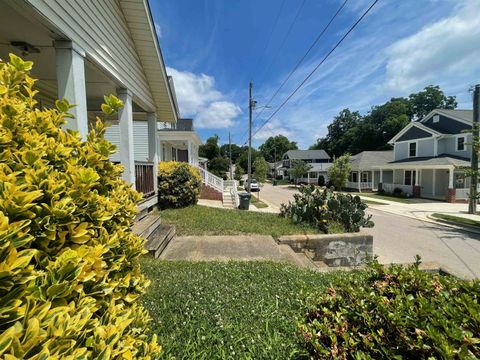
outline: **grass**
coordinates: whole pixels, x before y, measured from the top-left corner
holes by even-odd
[[[436,219],[442,220],[455,223],[459,225],[465,225],[469,226],[480,227],[480,221],[475,220],[473,219],[465,218],[457,216],[447,214],[433,213],[431,216]]]
[[[386,203],[380,202],[374,200],[366,199],[362,199],[363,202],[369,205],[387,205]]]
[[[373,199],[380,199],[397,202],[402,203],[411,203],[411,199],[398,197],[391,195],[386,194],[370,193],[356,193],[357,195],[365,197],[369,197]]]
[[[314,233],[318,232],[315,228],[308,226],[295,224],[289,219],[283,218],[276,214],[214,208],[198,205],[188,207],[179,209],[169,209],[161,212],[162,220],[164,223],[176,225],[177,235],[181,236],[190,235],[228,235],[251,234],[270,235],[276,238],[283,235]]]
[[[224,359],[228,358],[251,359],[282,359],[297,358],[303,354],[296,336],[297,327],[296,319],[303,316],[304,310],[302,303],[305,294],[322,292],[345,273],[337,272],[325,274],[301,269],[287,264],[264,262],[167,262],[145,257],[142,261],[142,270],[151,281],[151,285],[143,301],[152,318],[151,328],[158,335],[163,351],[162,358],[193,359]]]
[[[264,201],[259,200],[255,194],[252,194],[251,201],[252,204],[256,206],[254,207],[261,208],[266,208],[269,206],[263,202]]]

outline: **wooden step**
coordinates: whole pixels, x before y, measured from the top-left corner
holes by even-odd
[[[147,215],[140,220],[135,222],[132,229],[135,234],[144,238],[148,238],[152,233],[161,223],[160,213],[154,212]]]
[[[176,234],[176,230],[174,225],[160,224],[150,235],[146,244],[145,245],[146,249],[157,259],[170,241],[174,238]]]

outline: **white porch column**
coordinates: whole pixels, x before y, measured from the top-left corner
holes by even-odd
[[[120,137],[119,154],[120,160],[125,169],[123,175],[124,180],[132,184],[133,188],[135,188],[135,173],[134,154],[133,131],[132,92],[127,89],[117,89],[118,98],[124,102],[124,107],[120,109],[118,114],[119,122],[119,133]]]
[[[448,188],[453,189],[454,187],[454,169],[452,166],[449,170],[449,183]]]
[[[419,177],[420,171],[421,170],[417,169],[415,171],[416,174],[415,179],[415,184],[416,186],[420,186],[420,182]]]
[[[433,169],[432,182],[432,196],[435,196],[436,178],[436,169]]]
[[[85,52],[77,45],[70,41],[63,40],[59,40],[54,43],[55,47],[56,69],[58,92],[58,99],[65,98],[71,104],[77,105],[68,111],[74,116],[74,119],[68,119],[65,128],[78,131],[84,140],[88,133],[88,121],[86,92],[85,69],[84,62]]]
[[[361,176],[362,172],[360,171],[358,171],[357,176],[358,187],[358,191],[361,192]]]
[[[378,182],[383,183],[383,169],[380,169],[380,181]]]
[[[189,164],[193,164],[193,150],[192,143],[189,139],[187,143],[188,147],[188,162]]]
[[[156,113],[147,113],[148,131],[148,160],[153,163],[153,178],[154,176],[153,182],[156,195],[157,193],[158,159],[159,159],[158,155],[157,132],[157,124]]]
[[[310,172],[307,172],[307,184],[310,184]]]
[[[371,174],[372,178],[371,179],[371,190],[373,190],[374,186],[374,172],[372,169]]]

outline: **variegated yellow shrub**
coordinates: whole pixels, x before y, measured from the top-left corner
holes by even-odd
[[[177,208],[189,206],[197,203],[201,187],[202,181],[199,169],[184,162],[169,161],[165,162],[160,162],[158,168],[158,201],[160,208],[164,209],[169,208]]]
[[[148,327],[149,317],[137,300],[148,284],[140,271],[139,258],[144,251],[142,238],[133,235],[131,227],[140,195],[121,179],[122,167],[108,161],[108,157],[116,148],[103,138],[105,128],[99,118],[95,130],[90,131],[87,141],[82,141],[77,133],[62,130],[61,125],[65,123],[70,105],[65,101],[57,101],[56,109],[36,109],[34,81],[29,74],[32,64],[12,55],[9,63],[0,61],[0,359],[24,359],[149,359],[157,355],[160,349],[154,337],[149,338]],[[110,95],[102,109],[107,113],[112,113],[122,106],[121,101]]]

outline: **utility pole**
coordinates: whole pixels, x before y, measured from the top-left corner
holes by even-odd
[[[229,131],[229,162],[230,176],[230,180],[233,180],[233,174],[232,165],[232,161],[231,144],[231,136]]]
[[[478,173],[478,166],[479,140],[480,112],[480,84],[477,84],[474,89],[473,104],[473,113],[472,136],[472,141],[471,164],[472,172],[470,188],[469,207],[468,214],[476,214],[477,195]]]
[[[249,121],[248,154],[248,165],[247,180],[248,188],[247,190],[250,194],[251,174],[251,156],[252,156],[251,152],[252,146],[251,148],[252,132],[252,115],[253,109],[255,105],[255,102],[252,97],[252,81],[250,81],[249,86]]]

